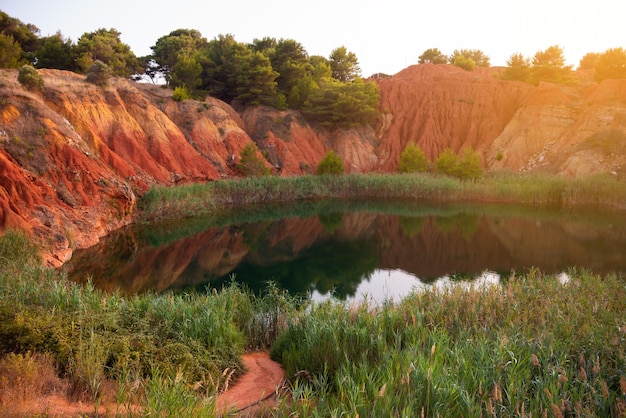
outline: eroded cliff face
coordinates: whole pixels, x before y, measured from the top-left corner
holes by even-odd
[[[236,164],[244,145],[255,142],[277,175],[312,174],[327,151],[333,149],[343,158],[346,171],[357,173],[396,171],[400,153],[410,141],[420,145],[432,161],[448,146],[457,152],[470,145],[481,154],[486,169],[526,172],[540,170],[567,176],[583,176],[604,172],[623,177],[626,172],[626,80],[608,80],[598,84],[588,82],[589,76],[582,74],[580,86],[536,85],[499,80],[497,68],[481,68],[469,73],[451,65],[414,65],[391,77],[379,80],[381,118],[375,127],[330,131],[309,125],[298,112],[257,107],[236,110],[220,100],[174,102],[167,88],[114,79],[105,89],[86,83],[81,75],[55,70],[39,70],[46,84],[43,92],[31,93],[18,84],[16,70],[0,70],[0,229],[18,228],[27,230],[43,244],[49,264],[60,265],[70,257],[73,249],[92,246],[100,237],[130,222],[139,195],[153,185],[208,181],[237,176]]]

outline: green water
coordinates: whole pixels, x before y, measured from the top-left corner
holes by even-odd
[[[623,213],[500,205],[436,205],[419,202],[368,202],[325,201],[283,205],[246,207],[205,217],[128,228],[111,235],[95,247],[77,252],[66,267],[70,279],[84,283],[89,276],[97,287],[110,291],[119,290],[126,293],[217,288],[234,279],[255,291],[263,290],[269,280],[293,294],[307,294],[314,298],[360,299],[366,297],[378,300],[401,297],[412,289],[450,282],[481,280],[497,281],[534,267],[551,274],[567,273],[570,268],[584,268],[599,273],[626,273],[626,218]]]

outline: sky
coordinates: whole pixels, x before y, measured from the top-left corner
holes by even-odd
[[[164,0],[141,1],[132,0],[0,0],[0,10],[26,23],[32,23],[40,29],[40,37],[59,32],[75,41],[85,32],[92,32],[100,28],[115,28],[137,56],[149,55],[158,38],[180,28],[198,29],[209,41],[221,34],[232,34],[238,42],[250,43],[256,38],[271,37],[297,40],[312,55],[329,56],[335,48],[343,46],[356,54],[364,77],[380,72],[392,75],[417,62],[419,57],[426,49],[437,48],[447,56],[457,49],[478,49],[490,57],[492,66],[505,65],[508,58],[516,52],[531,58],[538,52],[556,44],[563,49],[567,64],[577,67],[581,58],[588,52],[603,52],[609,48],[626,47],[626,0],[475,0],[385,1],[321,0],[305,2],[294,0],[222,0],[218,1]]]

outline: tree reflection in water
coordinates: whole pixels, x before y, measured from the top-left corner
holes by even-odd
[[[368,294],[375,298],[385,297],[379,293],[404,294],[414,287],[437,285],[451,281],[469,282],[489,271],[504,279],[513,271],[524,271],[534,266],[548,274],[558,274],[572,267],[583,267],[599,273],[626,272],[626,221],[620,213],[573,212],[557,209],[477,205],[431,206],[414,203],[387,202],[378,206],[370,202],[351,205],[341,201],[336,205],[289,208],[299,216],[290,216],[271,207],[270,216],[248,207],[244,221],[232,213],[228,219],[198,219],[130,229],[113,234],[99,245],[88,250],[78,251],[66,267],[70,279],[83,283],[91,275],[93,284],[105,290],[133,293],[151,290],[220,288],[233,278],[255,292],[264,289],[270,280],[293,294],[312,294],[315,298],[331,294],[340,299]]]

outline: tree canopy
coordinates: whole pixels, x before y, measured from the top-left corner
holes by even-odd
[[[128,45],[123,43],[120,38],[121,33],[114,29],[108,29],[101,28],[96,31],[83,34],[79,39],[76,46],[76,63],[79,70],[86,73],[95,61],[100,61],[108,66],[114,75],[123,77],[127,77],[139,71],[137,58]]]
[[[405,148],[400,155],[398,171],[402,173],[425,172],[429,170],[430,164],[423,150],[415,143],[410,143]]]
[[[594,79],[598,82],[608,79],[626,79],[626,51],[622,48],[612,48],[599,55],[594,65]]]
[[[426,50],[423,54],[418,57],[418,63],[421,64],[429,63],[436,64],[444,64],[448,62],[448,57],[444,54],[437,48],[431,48]]]
[[[557,45],[553,45],[542,51],[538,51],[532,59],[532,69],[530,79],[535,85],[542,81],[547,82],[565,84],[571,83],[575,80],[573,78],[572,65],[565,65],[565,59],[563,49]]]
[[[467,70],[471,70],[476,67],[490,67],[490,59],[483,51],[475,49],[459,49],[461,50],[456,50],[450,55],[449,59],[449,63],[458,66]]]
[[[512,55],[507,62],[507,67],[502,74],[503,79],[529,82],[535,84],[542,82],[546,82],[564,84],[572,84],[576,82],[571,65],[565,65],[565,60],[562,48],[557,45],[548,48],[542,51],[538,51],[531,60],[518,53]]]
[[[522,81],[526,82],[530,79],[531,71],[531,61],[520,53],[514,53],[507,61],[507,66],[504,70],[502,74],[502,78],[508,80]]]
[[[342,46],[333,50],[330,56],[330,65],[333,78],[341,82],[350,82],[360,77],[361,72],[357,57],[353,52],[349,52],[344,46]]]

